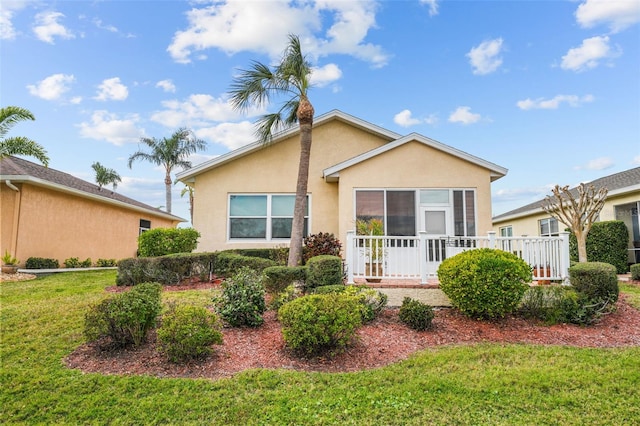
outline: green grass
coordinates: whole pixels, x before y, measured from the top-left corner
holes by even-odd
[[[61,360],[83,342],[82,319],[88,305],[107,296],[103,290],[114,283],[115,271],[60,273],[32,281],[0,284],[1,327],[0,422],[4,424],[206,424],[233,425],[292,425],[305,424],[384,425],[475,424],[510,425],[553,424],[574,425],[631,425],[640,417],[640,348],[614,349],[583,349],[553,346],[483,344],[475,346],[444,347],[420,352],[406,361],[376,370],[338,374],[298,372],[287,370],[253,370],[220,381],[88,374],[66,368]],[[210,303],[211,290],[164,294],[165,300],[183,300],[204,305]],[[622,290],[638,298],[638,292],[623,285]]]
[[[620,290],[629,296],[626,301],[631,305],[640,310],[640,286],[636,285],[628,284],[620,282]]]

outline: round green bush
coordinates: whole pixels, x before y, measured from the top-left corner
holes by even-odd
[[[578,292],[586,296],[589,300],[614,303],[618,300],[619,294],[618,277],[617,279],[616,267],[610,264],[601,262],[585,262],[577,263],[569,268],[570,283]]]
[[[424,303],[417,300],[405,297],[399,310],[399,320],[414,330],[421,331],[429,329],[432,327],[432,321],[435,315],[433,309],[430,305]]]
[[[366,323],[371,321],[378,317],[378,316],[386,306],[388,301],[388,297],[387,295],[367,286],[359,285],[344,285],[333,285],[318,287],[313,290],[313,294],[317,294],[340,293],[356,297],[360,301],[362,318],[363,322]]]
[[[213,352],[211,345],[216,344],[222,344],[223,340],[221,323],[217,315],[203,307],[186,305],[172,305],[167,313],[163,314],[161,325],[157,331],[157,335],[160,351],[168,356],[170,362],[181,362],[196,359],[204,358]]]
[[[222,319],[232,326],[245,326],[256,327],[261,325],[264,321],[262,314],[266,311],[265,290],[258,273],[251,269],[244,267],[232,277],[226,280],[222,284],[222,292],[220,296],[214,298],[215,309]]]
[[[440,287],[449,299],[452,305],[469,317],[479,319],[500,318],[516,310],[524,293],[529,288],[528,283],[531,279],[531,268],[524,261],[513,254],[499,250],[483,248],[466,251],[444,260],[438,270],[438,276],[440,283]]]
[[[322,255],[311,258],[307,263],[307,277],[305,285],[306,289],[312,289],[318,287],[330,285],[338,285],[343,283],[342,260],[339,256]]]
[[[345,348],[352,341],[358,328],[363,323],[359,307],[360,303],[356,297],[342,294],[331,293],[304,296],[287,303],[278,310],[278,318],[281,323],[283,339],[288,347],[297,353],[306,356],[324,353],[332,354]]]
[[[567,286],[551,285],[549,286],[540,286],[530,287],[525,293],[521,301],[519,308],[519,313],[523,318],[536,319],[541,321],[548,325],[563,323],[575,323],[581,306],[581,299],[578,294],[573,288]]]

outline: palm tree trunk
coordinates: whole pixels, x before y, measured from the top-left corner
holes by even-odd
[[[166,209],[167,213],[171,213],[172,209],[172,208],[171,201],[172,203],[171,194],[171,188],[172,182],[171,178],[170,173],[167,173],[165,177],[165,185],[166,205]]]
[[[297,266],[302,264],[302,251],[304,227],[304,218],[307,208],[307,189],[310,161],[312,138],[312,130],[314,109],[306,97],[301,97],[300,104],[297,113],[300,130],[300,155],[293,219],[288,262],[288,266]]]

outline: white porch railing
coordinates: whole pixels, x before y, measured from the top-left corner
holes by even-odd
[[[414,280],[419,279],[421,283],[427,283],[427,279],[436,279],[438,267],[443,260],[464,251],[479,248],[489,248],[500,249],[515,254],[530,265],[537,280],[564,280],[568,279],[569,257],[569,233],[561,232],[559,237],[497,237],[494,232],[489,232],[486,237],[455,237],[443,236],[435,237],[422,233],[417,237],[371,236],[355,235],[355,231],[348,231],[347,235],[346,250],[346,263],[349,283],[353,283],[356,278],[372,280],[379,279],[391,280],[395,279]]]

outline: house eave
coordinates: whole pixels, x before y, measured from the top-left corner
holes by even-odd
[[[28,175],[0,175],[0,181],[3,182],[9,180],[13,183],[26,183],[36,186],[48,188],[56,191],[74,195],[83,198],[107,204],[161,218],[177,222],[187,222],[187,220],[182,218],[165,212],[148,209],[121,201],[79,190]]]

